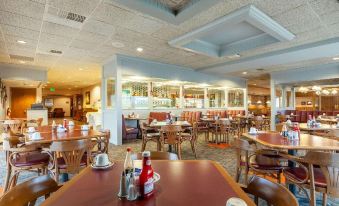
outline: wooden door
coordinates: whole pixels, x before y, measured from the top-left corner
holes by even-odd
[[[11,88],[11,117],[14,118],[26,118],[26,110],[30,108],[32,104],[36,102],[36,89],[34,88]]]

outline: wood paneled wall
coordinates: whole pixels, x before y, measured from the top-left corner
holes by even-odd
[[[26,118],[26,110],[32,106],[30,105],[36,102],[36,89],[34,88],[11,88],[11,117],[14,118]]]
[[[321,99],[321,110],[326,111],[335,111],[339,110],[339,96],[322,96]]]

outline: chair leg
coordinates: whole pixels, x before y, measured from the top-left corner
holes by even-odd
[[[179,160],[183,159],[181,157],[181,144],[179,143],[175,145],[177,146],[177,152]]]
[[[323,206],[326,206],[327,204],[327,193],[323,193]]]
[[[241,169],[239,166],[236,170],[236,177],[235,177],[237,184],[240,180],[241,173]]]
[[[10,180],[9,185],[9,186],[8,190],[12,188],[16,185],[20,171],[13,170],[13,174],[14,174]]]
[[[10,176],[11,178],[12,169],[10,165],[11,164],[7,164],[7,171],[4,184],[4,192],[6,192],[9,188]]]
[[[316,202],[315,191],[314,189],[310,189],[310,206],[316,206]]]
[[[142,152],[144,151],[146,146],[146,142],[144,140],[142,143],[141,153]]]
[[[192,141],[190,141],[191,146],[193,154],[194,154],[195,158],[196,160],[197,158],[196,152],[195,143]]]

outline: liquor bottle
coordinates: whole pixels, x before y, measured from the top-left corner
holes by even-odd
[[[142,154],[143,158],[142,163],[143,164],[142,171],[139,178],[140,192],[141,197],[143,198],[147,198],[151,196],[153,194],[154,190],[153,170],[151,165],[150,152],[148,151],[144,151]]]
[[[63,121],[63,128],[66,128],[67,126],[67,120],[65,118]]]
[[[124,164],[124,170],[126,175],[132,173],[134,169],[133,160],[132,162],[131,153],[131,148],[129,147],[128,146],[127,151]]]

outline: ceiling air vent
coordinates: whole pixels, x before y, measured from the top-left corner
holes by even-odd
[[[56,54],[62,54],[62,51],[56,50],[50,50],[51,53]]]
[[[47,12],[45,12],[43,19],[45,21],[70,27],[74,28],[81,29],[81,28],[83,24],[86,19],[86,17],[79,14],[74,13],[56,8],[48,5]]]
[[[25,61],[26,63],[28,61],[33,62],[34,60],[34,58],[32,57],[23,56],[10,54],[10,59],[21,61]]]

